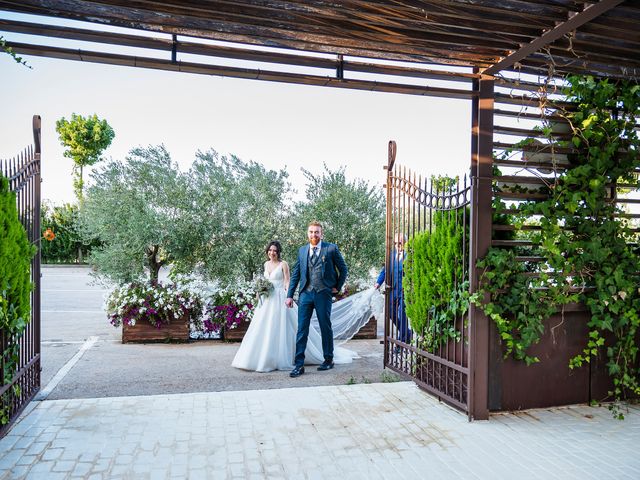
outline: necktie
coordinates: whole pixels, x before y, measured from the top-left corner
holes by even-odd
[[[313,247],[312,255],[311,258],[311,262],[314,266],[317,261],[318,257],[317,251],[318,249],[318,247]]]

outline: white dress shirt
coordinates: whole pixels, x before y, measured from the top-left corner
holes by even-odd
[[[313,250],[314,246],[313,245],[309,243],[309,258],[311,258],[314,252]],[[314,247],[317,247],[317,252],[318,256],[320,254],[322,241],[321,241]]]

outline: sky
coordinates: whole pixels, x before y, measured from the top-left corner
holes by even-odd
[[[470,101],[289,84],[88,63],[31,56],[24,56],[31,69],[18,64],[8,55],[0,55],[0,76],[2,97],[0,121],[0,158],[12,158],[32,142],[31,118],[35,114],[42,116],[42,196],[56,204],[74,201],[71,172],[73,163],[64,156],[55,128],[55,121],[75,113],[85,116],[95,114],[109,122],[115,132],[114,140],[102,157],[122,160],[133,147],[163,144],[182,169],[188,169],[198,150],[214,149],[223,154],[233,154],[245,161],[252,160],[274,170],[286,168],[294,188],[303,193],[305,182],[301,167],[319,175],[325,163],[331,170],[344,167],[348,180],[362,179],[380,187],[384,182],[388,140],[396,140],[398,147],[397,162],[424,176],[443,174],[462,175],[468,171],[470,160]],[[20,35],[0,32],[6,40],[24,41]],[[0,18],[28,19],[28,16],[11,15],[0,12]]]

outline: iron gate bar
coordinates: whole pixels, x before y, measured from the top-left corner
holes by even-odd
[[[468,411],[469,389],[469,352],[467,346],[469,338],[467,317],[456,315],[443,327],[454,331],[454,337],[447,337],[427,347],[419,338],[426,332],[414,332],[410,337],[402,326],[405,316],[399,313],[399,309],[405,307],[397,298],[402,296],[396,290],[400,270],[395,263],[402,257],[398,256],[398,247],[394,245],[396,241],[403,242],[421,232],[433,232],[438,217],[451,219],[463,228],[463,244],[468,239],[466,228],[468,217],[466,213],[471,197],[471,186],[467,184],[466,175],[462,187],[459,180],[455,185],[437,185],[403,166],[395,165],[395,143],[390,142],[389,159],[387,166],[387,204],[385,274],[385,344],[384,365],[404,377],[412,380],[421,388],[462,411]],[[468,279],[468,249],[464,245],[456,260],[462,268],[462,278],[452,278],[456,286]]]
[[[0,428],[0,436],[4,435],[26,406],[34,397],[40,389],[41,377],[41,298],[40,293],[41,279],[40,248],[39,241],[41,236],[40,219],[41,178],[40,174],[41,154],[41,116],[34,115],[33,123],[34,146],[29,147],[16,157],[6,160],[0,160],[0,171],[9,179],[9,189],[15,193],[19,218],[25,229],[29,241],[37,246],[37,252],[31,262],[31,280],[34,286],[30,296],[31,308],[31,318],[22,335],[17,341],[19,345],[19,360],[16,371],[10,382],[0,387],[0,398],[15,386],[20,387],[20,395],[10,394],[10,403],[3,405],[9,408],[9,422]],[[2,349],[6,349],[6,344],[8,340],[2,331]]]

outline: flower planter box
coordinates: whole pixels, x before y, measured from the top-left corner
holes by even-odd
[[[227,341],[237,342],[242,341],[245,334],[249,326],[249,322],[243,320],[236,328],[230,329],[224,328],[222,338]]]
[[[353,339],[377,339],[377,320],[373,315],[366,324],[354,335]],[[237,342],[242,340],[249,326],[249,322],[243,322],[234,329],[224,329],[223,334],[223,339],[227,341]]]
[[[373,315],[366,324],[354,335],[353,339],[377,339],[377,319]]]
[[[184,316],[171,322],[167,325],[163,325],[159,329],[147,322],[139,322],[132,326],[125,324],[122,327],[122,343],[140,343],[151,342],[176,341],[187,342],[189,339],[189,315]]]

